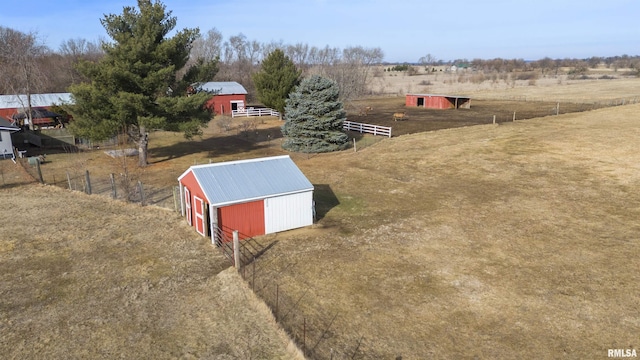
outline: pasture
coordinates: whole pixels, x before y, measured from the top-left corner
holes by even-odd
[[[307,356],[319,359],[528,358],[604,358],[611,348],[636,348],[640,324],[637,260],[640,255],[640,169],[638,104],[548,116],[556,102],[515,102],[505,98],[513,89],[501,93],[485,93],[481,102],[472,98],[471,109],[449,110],[404,109],[404,98],[365,99],[352,105],[349,120],[394,126],[394,139],[357,136],[359,143],[370,141],[364,148],[320,155],[292,154],[293,159],[315,186],[319,220],[315,226],[256,239],[272,246],[255,264],[256,278],[246,277],[258,296],[279,311],[279,323],[298,341],[305,337]],[[2,198],[21,214],[33,209],[60,209],[66,216],[51,211],[50,219],[38,227],[27,226],[2,246],[3,288],[2,346],[14,354],[59,354],[51,347],[75,339],[73,325],[107,343],[136,355],[132,338],[108,339],[106,332],[117,329],[117,334],[141,332],[144,348],[157,357],[204,356],[212,345],[203,333],[218,320],[204,316],[216,306],[205,302],[223,295],[219,287],[207,285],[227,263],[176,216],[159,210],[119,205],[93,197],[56,190],[43,197],[40,188],[24,190],[17,179],[0,190]],[[151,167],[138,171],[141,178],[158,186],[172,186],[181,172],[191,164],[281,154],[277,119],[263,119],[249,132],[220,130],[213,121],[203,138],[188,142],[178,134],[151,133]],[[73,165],[107,173],[122,166],[98,151],[76,154],[52,154],[43,170]],[[579,87],[562,86],[564,96],[583,99],[582,107],[593,106],[588,90],[594,80]],[[70,316],[72,306],[88,299],[96,315]],[[180,315],[193,309],[200,314],[180,327],[173,327],[177,303]],[[181,340],[169,343],[167,353],[150,346],[169,334]],[[150,234],[139,233],[139,227],[121,229],[132,217],[136,223],[149,223]],[[54,226],[65,219],[56,237],[43,235],[44,226]],[[490,124],[499,104],[504,104],[505,121]],[[511,122],[512,111],[531,114],[530,120]],[[98,206],[109,215],[107,223],[96,214],[85,212]],[[263,323],[251,326],[261,338],[269,337]],[[406,110],[408,120],[393,122],[392,114]],[[635,95],[624,85],[624,93],[607,93],[607,98]],[[22,347],[9,348],[9,340],[23,339]],[[31,206],[19,203],[19,196],[31,196]],[[357,107],[373,107],[367,114],[358,116]],[[86,239],[77,234],[102,229]],[[102,274],[115,264],[124,270]],[[146,320],[160,318],[159,314],[171,315],[158,323]],[[195,300],[183,297],[197,289]],[[78,294],[67,291],[77,284]],[[27,344],[41,344],[29,351]],[[71,350],[83,351],[81,343]],[[69,260],[79,257],[79,266]],[[536,115],[535,108],[548,113]]]
[[[233,269],[227,269],[226,259],[187,227],[175,213],[152,207],[142,209],[138,206],[41,185],[21,185],[0,190],[3,207],[9,210],[0,225],[0,352],[3,359],[137,359],[202,358],[219,359],[258,358],[303,359],[300,353],[276,324],[268,308],[258,300]],[[17,185],[20,180],[20,174],[11,173],[10,180]]]
[[[328,330],[321,343],[332,345],[317,348],[316,358],[330,358],[329,348],[340,349],[343,357],[420,359],[425,358],[605,358],[608,348],[635,348],[640,328],[637,259],[640,255],[640,196],[637,191],[640,180],[640,156],[635,148],[640,135],[636,115],[640,105],[628,106],[499,125],[487,125],[403,136],[393,141],[383,141],[361,152],[322,156],[299,162],[314,184],[329,184],[339,204],[328,210],[315,229],[293,235],[282,234],[270,252],[261,260],[270,279],[264,281],[279,284],[280,298],[286,293],[292,306],[313,319],[305,320]],[[300,318],[293,319],[287,328],[299,330]]]

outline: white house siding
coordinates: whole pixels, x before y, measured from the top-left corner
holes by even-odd
[[[0,130],[0,158],[8,158],[12,156],[13,149],[12,144],[10,132]]]
[[[288,230],[301,227],[308,226],[313,224],[313,212],[312,208],[313,204],[313,191],[297,193],[264,199],[265,233],[268,234]]]

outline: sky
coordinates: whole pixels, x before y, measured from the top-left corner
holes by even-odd
[[[369,48],[381,48],[384,53],[384,61],[392,63],[415,62],[428,54],[437,60],[476,59],[491,59],[495,58],[536,60],[548,57],[555,59],[570,58],[580,59],[595,56],[640,55],[640,0],[547,0],[529,1],[507,0],[458,0],[454,1],[404,0],[161,0],[177,19],[176,29],[199,28],[203,34],[215,27],[226,40],[231,36],[242,34],[250,41],[256,40],[261,43],[280,42],[287,44],[303,43],[311,46],[344,48],[354,46]],[[58,50],[63,41],[71,39],[85,39],[91,41],[108,38],[99,20],[106,14],[121,14],[124,6],[137,6],[136,0],[2,0],[0,6],[0,25],[25,32],[36,32],[41,40],[53,50]]]

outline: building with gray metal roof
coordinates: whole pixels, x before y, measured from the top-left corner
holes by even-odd
[[[182,213],[196,230],[204,236],[214,234],[218,229],[227,230],[238,230],[246,237],[272,233],[299,227],[307,226],[313,224],[313,186],[288,155],[192,166],[178,178],[180,186]]]

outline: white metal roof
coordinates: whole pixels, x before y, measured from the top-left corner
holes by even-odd
[[[218,95],[245,94],[247,93],[246,89],[242,85],[237,82],[208,82],[199,85],[197,89],[215,93]]]
[[[219,206],[262,199],[289,194],[309,191],[313,191],[313,186],[291,159],[288,155],[278,156],[192,166],[179,177],[179,181],[190,172],[192,172],[205,195],[209,204],[213,206]]]
[[[31,107],[44,107],[51,106],[55,104],[59,105],[63,103],[71,103],[72,101],[70,93],[52,93],[48,94],[31,94]],[[28,102],[27,95],[0,95],[0,109],[4,109],[17,108],[19,109],[28,107]]]

